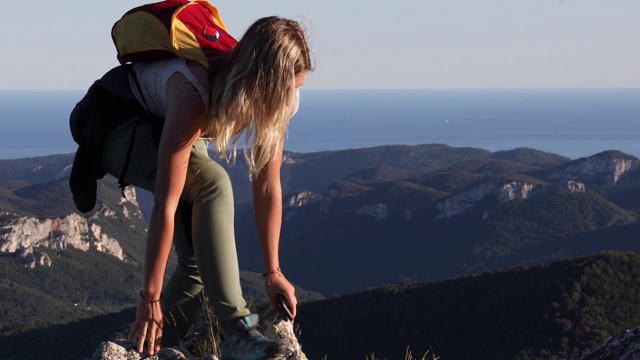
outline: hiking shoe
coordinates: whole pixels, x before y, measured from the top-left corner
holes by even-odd
[[[225,338],[220,347],[222,358],[225,360],[261,360],[280,359],[287,355],[286,350],[286,343],[282,340],[274,340],[266,338],[257,330],[258,320],[258,315],[252,314],[238,319],[232,326],[232,334]]]

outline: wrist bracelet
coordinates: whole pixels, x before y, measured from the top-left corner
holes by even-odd
[[[275,274],[276,273],[282,273],[280,267],[279,267],[262,274],[264,278],[265,276],[267,279],[267,285],[271,285],[271,275]]]
[[[157,299],[155,300],[146,298],[143,294],[143,292],[141,289],[140,294],[141,298],[143,299],[145,303],[154,303],[158,302],[162,300],[162,292],[160,295],[159,299]]]

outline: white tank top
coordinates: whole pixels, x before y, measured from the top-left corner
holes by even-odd
[[[168,111],[168,100],[166,94],[166,85],[169,77],[178,72],[184,75],[192,86],[193,85],[200,95],[207,110],[208,106],[209,95],[202,84],[198,81],[190,70],[187,65],[187,60],[180,58],[172,58],[172,59],[157,61],[146,63],[137,63],[133,65],[133,69],[138,79],[142,91],[144,95],[144,100],[140,95],[134,80],[130,77],[129,82],[134,95],[143,106],[148,106],[148,110],[152,113],[166,118]]]

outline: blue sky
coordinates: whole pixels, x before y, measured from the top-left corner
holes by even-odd
[[[640,0],[488,0],[310,1],[293,0],[271,1],[244,1],[214,0],[213,4],[218,7],[232,35],[239,38],[252,21],[262,16],[277,15],[298,19],[308,28],[317,70],[307,78],[305,87],[317,89],[461,88],[640,88]],[[149,1],[34,0],[11,2],[11,10],[5,9],[0,27],[4,42],[0,59],[0,89],[85,89],[106,71],[117,64],[110,34],[111,25],[128,9]]]

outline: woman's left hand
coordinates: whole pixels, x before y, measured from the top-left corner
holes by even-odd
[[[278,308],[278,302],[277,295],[280,294],[284,295],[286,301],[291,311],[294,318],[296,317],[297,300],[295,296],[295,289],[291,283],[284,276],[281,271],[278,271],[265,277],[265,285],[267,293],[271,302],[271,310],[275,312]]]
[[[147,355],[152,355],[160,351],[162,338],[163,314],[160,301],[154,301],[150,302],[140,298],[137,308],[136,319],[129,334],[129,341],[137,341],[137,352],[143,354],[146,344]]]

